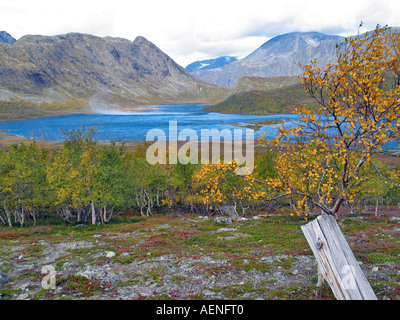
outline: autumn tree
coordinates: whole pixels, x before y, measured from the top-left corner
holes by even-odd
[[[95,178],[97,180],[99,188],[96,191],[97,198],[95,203],[97,212],[101,222],[107,222],[115,215],[120,213],[126,206],[125,199],[126,189],[129,188],[127,177],[127,168],[126,170],[127,163],[125,155],[126,154],[125,145],[114,142],[111,142],[110,145],[101,146],[98,151],[99,153],[99,161]]]
[[[11,146],[8,152],[1,151],[0,156],[0,200],[1,204],[0,211],[0,220],[7,225],[12,226],[12,220],[21,226],[25,225],[26,220],[30,219],[36,223],[41,208],[43,208],[48,204],[46,174],[46,168],[48,156],[48,150],[39,147],[33,142],[28,142],[30,143]]]
[[[56,210],[62,218],[70,221],[77,218],[77,221],[86,220],[87,211],[91,213],[92,224],[96,223],[97,217],[95,209],[95,201],[98,192],[102,187],[99,180],[96,177],[100,161],[97,143],[94,139],[95,132],[94,128],[84,128],[65,132],[67,136],[62,149],[56,153],[52,162],[49,166],[47,172],[47,177],[52,193]]]
[[[382,151],[385,145],[399,137],[400,91],[400,35],[389,28],[378,26],[373,32],[346,39],[345,46],[337,45],[338,58],[336,64],[329,64],[322,68],[318,68],[315,61],[308,65],[303,65],[304,73],[301,79],[307,91],[319,104],[318,112],[314,112],[304,109],[298,111],[301,118],[297,124],[290,127],[281,126],[276,139],[270,143],[279,156],[276,160],[277,177],[266,181],[278,192],[287,193],[292,198],[299,212],[307,212],[317,207],[325,214],[337,214],[342,204],[351,202],[362,185],[370,178],[375,154]]]
[[[128,161],[126,169],[126,183],[125,198],[128,204],[133,207],[137,207],[141,215],[152,216],[154,208],[162,204],[163,193],[167,182],[167,173],[164,167],[158,164],[153,165],[149,164],[145,158],[136,156],[132,154]]]
[[[264,199],[268,196],[268,192],[266,192],[265,185],[260,185],[255,176],[251,174],[245,175],[236,175],[237,170],[240,166],[234,158],[231,162],[226,163],[221,160],[219,164],[209,164],[203,165],[197,170],[193,172],[193,187],[197,192],[198,197],[197,201],[205,205],[205,212],[215,211],[221,204],[231,204],[242,209],[244,213],[246,207],[251,203],[259,200]]]

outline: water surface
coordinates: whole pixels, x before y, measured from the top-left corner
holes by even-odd
[[[0,130],[7,130],[7,133],[30,138],[39,138],[52,141],[65,139],[65,135],[61,133],[60,129],[79,129],[83,125],[97,128],[96,140],[105,141],[144,141],[150,129],[160,129],[164,131],[167,139],[169,138],[169,121],[177,121],[178,134],[183,128],[194,129],[200,138],[202,129],[215,129],[219,130],[228,129],[238,129],[234,124],[244,124],[262,120],[274,120],[285,119],[290,126],[291,122],[299,119],[299,115],[250,115],[224,114],[202,111],[206,107],[202,104],[192,103],[188,104],[176,104],[153,106],[150,110],[138,111],[100,111],[94,114],[76,114],[15,121],[0,122]],[[276,130],[276,125],[263,125],[255,134],[256,139],[262,133],[266,134],[267,139],[275,136]],[[241,128],[243,132],[245,138],[245,129]]]

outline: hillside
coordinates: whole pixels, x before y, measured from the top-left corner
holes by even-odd
[[[231,90],[231,94],[224,100],[204,110],[211,112],[245,114],[258,114],[262,115],[271,114],[289,114],[294,112],[295,108],[299,108],[303,106],[310,108],[316,107],[316,103],[306,92],[300,81],[299,77],[295,76],[287,77],[251,77],[245,76],[240,77],[235,87]]]
[[[210,70],[199,70],[192,72],[193,75],[207,82],[230,88],[234,87],[238,78],[245,75],[249,76],[268,77],[299,75],[302,73],[298,63],[308,64],[312,59],[317,59],[318,65],[322,66],[328,63],[336,61],[336,44],[344,43],[344,38],[332,35],[327,35],[315,32],[309,32],[303,33],[299,32],[295,32],[275,37],[264,44],[246,57],[223,67]]]
[[[70,33],[51,37],[34,35],[24,36],[14,44],[0,43],[0,100],[7,101],[11,98],[21,99],[35,103],[48,102],[64,102],[75,99],[106,105],[129,107],[150,104],[199,100],[220,92],[220,88],[197,79],[186,71],[152,43],[142,37],[137,37],[133,42],[125,39],[108,37],[102,38],[86,34]]]
[[[267,91],[288,87],[296,84],[300,84],[300,78],[297,76],[268,77],[246,76],[242,76],[238,78],[236,85],[230,90],[231,95],[232,94],[239,92],[256,90]]]

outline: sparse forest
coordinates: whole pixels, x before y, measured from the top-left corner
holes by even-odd
[[[298,125],[287,129],[281,126],[277,139],[267,142],[265,147],[257,151],[255,157],[255,170],[247,176],[235,175],[236,162],[205,165],[192,164],[160,165],[150,165],[146,159],[146,146],[138,146],[133,152],[128,152],[121,143],[114,142],[108,145],[100,144],[95,140],[95,129],[83,127],[79,130],[65,131],[66,139],[62,148],[54,150],[47,149],[34,142],[11,146],[9,151],[0,151],[0,222],[9,226],[26,224],[56,217],[67,222],[105,223],[118,214],[129,212],[148,216],[157,211],[169,210],[207,214],[217,213],[221,204],[232,204],[238,212],[244,214],[248,208],[267,210],[280,205],[292,206],[298,215],[306,216],[311,212],[337,214],[342,206],[346,206],[353,210],[368,205],[391,204],[396,206],[399,202],[399,186],[400,168],[379,162],[377,157],[386,143],[399,139],[399,120],[400,36],[378,26],[374,33],[348,40],[346,50],[338,53],[338,62],[321,69],[312,64],[303,67],[305,71],[302,80],[306,90],[319,106],[316,113],[307,108],[298,111],[302,118]],[[295,137],[296,142],[288,142],[290,137]]]
[[[39,142],[30,142],[13,145],[6,151],[0,151],[0,222],[7,226],[24,226],[49,221],[53,223],[86,223],[97,224],[106,223],[119,214],[128,214],[149,216],[159,212],[195,213],[209,215],[219,213],[218,208],[224,204],[234,205],[239,215],[250,213],[257,209],[267,211],[282,206],[299,208],[297,194],[288,195],[265,181],[279,181],[281,155],[267,149],[256,150],[254,172],[247,176],[236,176],[235,171],[238,165],[234,162],[230,164],[215,164],[203,165],[197,164],[149,165],[146,159],[146,145],[140,145],[133,151],[128,151],[123,144],[115,142],[105,145],[95,141],[95,129],[84,128],[65,132],[67,137],[61,149],[48,149]],[[356,188],[357,192],[351,201],[344,203],[352,208],[362,208],[368,205],[398,205],[400,193],[373,168],[369,167],[363,171],[368,178],[368,183]],[[400,169],[378,163],[381,172],[393,174],[399,173]],[[294,166],[291,173],[299,177],[304,173],[304,168]],[[298,183],[310,187],[309,182],[298,179]]]

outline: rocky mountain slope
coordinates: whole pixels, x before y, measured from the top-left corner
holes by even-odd
[[[327,35],[315,32],[309,32],[305,33],[295,32],[278,36],[270,40],[246,57],[230,64],[222,67],[210,70],[199,70],[192,72],[193,75],[207,82],[230,88],[234,87],[238,78],[242,75],[264,77],[274,77],[283,76],[300,75],[301,71],[299,63],[308,64],[312,59],[317,59],[318,65],[322,66],[328,63],[336,61],[336,44],[344,43],[344,38],[339,36]]]
[[[9,34],[5,31],[0,31],[0,43],[5,43],[14,44],[17,40],[15,39]]]
[[[68,34],[48,37],[35,35],[24,36],[13,45],[0,42],[0,100],[7,100],[12,97],[21,98],[36,102],[49,101],[63,101],[75,98],[80,98],[121,105],[149,104],[158,102],[181,101],[199,99],[218,88],[197,79],[186,71],[152,43],[142,37],[137,37],[133,42],[126,39],[109,37],[102,38],[88,34],[70,33]]]

